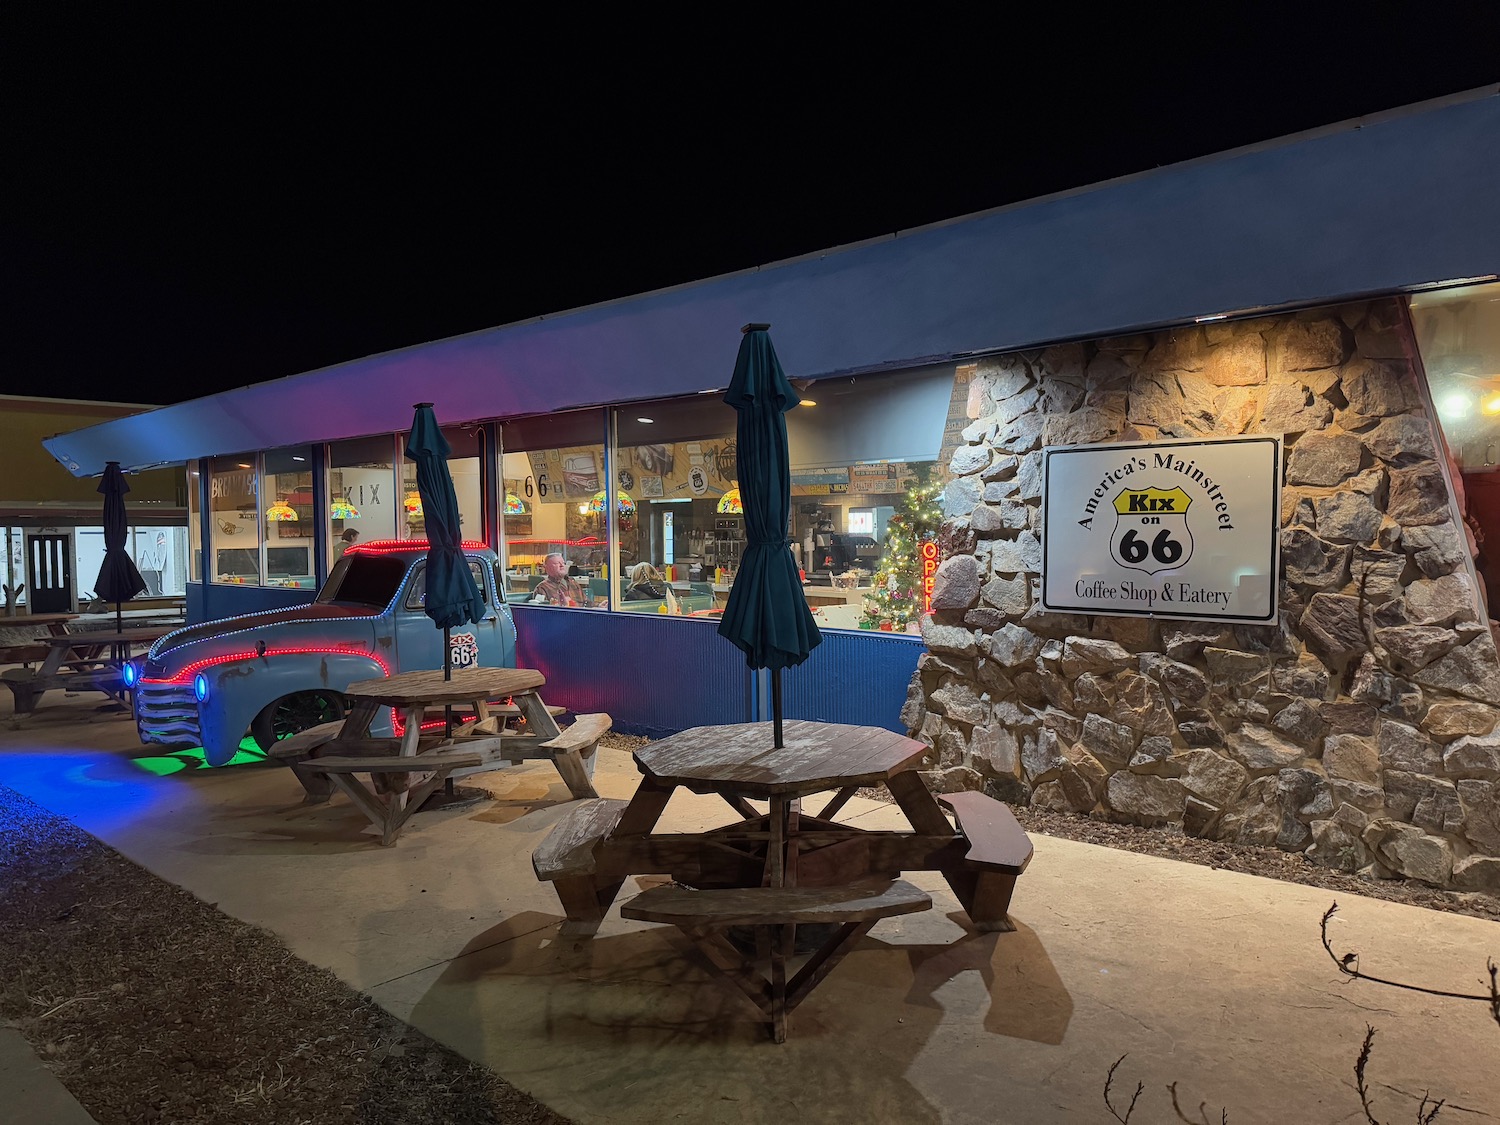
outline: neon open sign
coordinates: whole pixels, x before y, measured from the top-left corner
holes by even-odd
[[[919,555],[921,559],[922,581],[922,613],[930,614],[932,606],[932,598],[939,553],[938,546],[935,540],[926,540],[919,545]]]

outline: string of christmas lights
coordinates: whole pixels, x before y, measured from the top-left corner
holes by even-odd
[[[872,593],[864,599],[860,628],[904,631],[921,616],[923,600],[922,562],[918,548],[923,541],[936,538],[943,519],[941,500],[943,481],[932,481],[930,466],[924,466],[907,490],[900,508],[888,521],[881,562],[872,583]]]

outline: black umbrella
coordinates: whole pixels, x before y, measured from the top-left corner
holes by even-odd
[[[124,497],[130,490],[117,461],[109,461],[97,489],[104,497],[102,518],[105,544],[105,554],[94,588],[96,596],[107,602],[114,602],[116,610],[116,632],[121,631],[122,623],[121,603],[147,590],[147,586],[125,547],[128,534],[128,519]]]
[[[744,651],[750,668],[771,670],[774,747],[783,747],[781,669],[801,664],[822,638],[813,618],[786,538],[790,512],[790,479],[785,412],[801,403],[777,360],[766,323],[745,325],[734,373],[724,401],[737,410],[737,473],[746,531],[746,548],[717,631]]]
[[[485,613],[485,601],[474,581],[463,551],[459,507],[447,459],[451,448],[441,432],[430,402],[417,404],[405,452],[415,463],[419,496],[429,544],[426,573],[425,613],[443,630],[443,667],[445,680],[451,679],[450,628],[481,620]],[[447,734],[451,736],[451,708],[445,708]]]

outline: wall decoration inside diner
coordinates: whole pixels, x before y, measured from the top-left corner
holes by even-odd
[[[1303,852],[1316,862],[1377,878],[1396,874],[1439,886],[1500,891],[1500,659],[1473,581],[1473,551],[1447,478],[1447,456],[1415,362],[1418,337],[1424,354],[1486,355],[1480,305],[1455,307],[1441,331],[1395,298],[1295,313],[1207,324],[989,357],[974,364],[962,443],[949,456],[939,567],[923,635],[929,649],[914,678],[902,719],[929,745],[940,784],[984,788],[1006,800],[1148,824],[1175,824],[1190,834]],[[1279,612],[1273,625],[1044,612],[1039,602],[1044,448],[1242,435],[1280,434],[1284,449],[1280,506]],[[1463,478],[1485,461],[1484,439],[1456,438]],[[1438,409],[1444,410],[1444,373],[1433,373]],[[1473,375],[1497,373],[1476,359]]]
[[[216,457],[208,460],[208,508],[210,520],[209,574],[211,582],[258,585],[261,579],[260,531],[262,526],[255,452]]]

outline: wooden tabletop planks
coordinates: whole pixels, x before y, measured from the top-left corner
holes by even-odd
[[[881,728],[796,720],[784,723],[784,747],[775,749],[772,722],[697,727],[641,748],[634,756],[639,767],[648,775],[696,790],[731,790],[751,796],[806,794],[839,787],[879,784],[920,759],[928,750],[923,743]]]
[[[519,668],[467,668],[453,671],[451,679],[445,680],[442,669],[402,673],[388,678],[357,681],[344,690],[347,696],[398,707],[421,703],[441,704],[464,703],[510,695],[539,688],[545,684],[545,677],[537,670]]]

